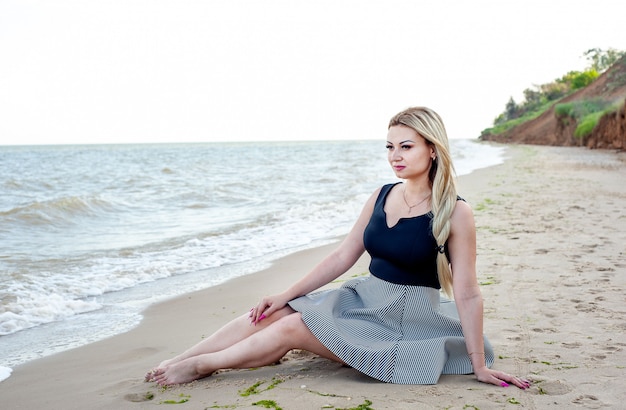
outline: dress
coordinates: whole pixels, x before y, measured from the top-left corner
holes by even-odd
[[[337,289],[320,291],[294,299],[288,303],[295,310],[301,313],[303,321],[315,336],[332,352],[350,366],[369,376],[384,382],[400,384],[436,384],[441,374],[469,374],[473,371],[466,347],[455,303],[440,295],[438,280],[433,280],[431,263],[424,263],[428,275],[417,272],[410,261],[405,266],[407,278],[399,278],[398,272],[403,266],[385,267],[383,251],[385,247],[374,246],[375,242],[388,242],[380,228],[390,231],[399,225],[388,227],[383,207],[388,193],[394,186],[390,184],[383,187],[377,199],[374,211],[364,235],[365,248],[372,256],[369,276],[350,280]],[[387,246],[387,252],[403,255],[416,255],[415,261],[428,254],[436,258],[436,244],[429,230],[414,241],[396,240],[399,250]],[[422,224],[432,216],[427,214],[418,217],[401,219],[397,224]],[[494,354],[488,340],[484,338],[486,363],[490,368],[494,361]],[[405,284],[414,282],[433,283],[437,286]]]

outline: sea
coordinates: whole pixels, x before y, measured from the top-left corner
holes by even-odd
[[[385,141],[357,141],[259,142],[93,145],[0,146],[0,368],[9,374],[14,366],[130,330],[140,322],[142,310],[151,304],[264,269],[275,259],[297,251],[330,243],[349,231],[365,201],[378,186],[397,180],[386,160]],[[450,145],[458,176],[503,162],[503,148],[468,139],[451,139]]]

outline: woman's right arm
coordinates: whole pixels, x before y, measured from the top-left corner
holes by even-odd
[[[363,234],[373,212],[374,205],[380,191],[380,187],[370,197],[363,208],[359,217],[349,233],[338,247],[329,255],[318,264],[306,275],[280,294],[263,298],[251,315],[251,321],[255,322],[263,315],[268,316],[285,306],[288,301],[316,290],[334,280],[351,268],[365,251],[363,239]]]

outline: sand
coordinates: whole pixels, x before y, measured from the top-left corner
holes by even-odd
[[[162,360],[191,345],[232,318],[248,310],[261,296],[279,291],[305,273],[332,249],[336,244],[300,252],[278,260],[269,269],[150,307],[140,326],[122,335],[17,366],[9,378],[0,383],[0,408],[5,409],[148,409],[175,403],[187,409],[225,408],[232,409],[270,408],[297,409],[463,409],[626,408],[626,213],[626,154],[581,148],[508,146],[506,162],[459,178],[459,192],[474,206],[478,237],[478,271],[485,303],[485,330],[498,356],[494,367],[535,381],[529,391],[481,384],[472,376],[443,376],[436,386],[385,385],[353,370],[301,351],[290,352],[280,364],[257,369],[222,371],[208,378],[180,386],[164,388],[142,381],[146,371]],[[343,279],[366,273],[368,260],[364,257]]]

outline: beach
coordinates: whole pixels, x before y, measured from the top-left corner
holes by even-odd
[[[473,206],[477,228],[477,269],[485,306],[485,332],[497,353],[494,368],[533,380],[533,386],[527,391],[481,384],[472,375],[442,376],[437,385],[418,386],[392,385],[378,382],[354,370],[301,351],[292,351],[278,364],[253,370],[227,370],[188,384],[165,388],[142,381],[147,370],[198,341],[229,320],[248,311],[264,295],[278,292],[306,273],[338,243],[297,252],[279,259],[267,269],[153,305],[144,311],[141,323],[130,331],[91,344],[16,366],[9,378],[0,383],[2,409],[146,409],[173,403],[189,409],[223,408],[342,409],[378,409],[623,408],[626,398],[623,385],[626,372],[626,215],[623,208],[626,203],[626,154],[585,148],[508,145],[504,163],[458,177],[458,192]],[[337,286],[349,278],[367,273],[368,260],[364,256],[350,271],[329,286]]]

